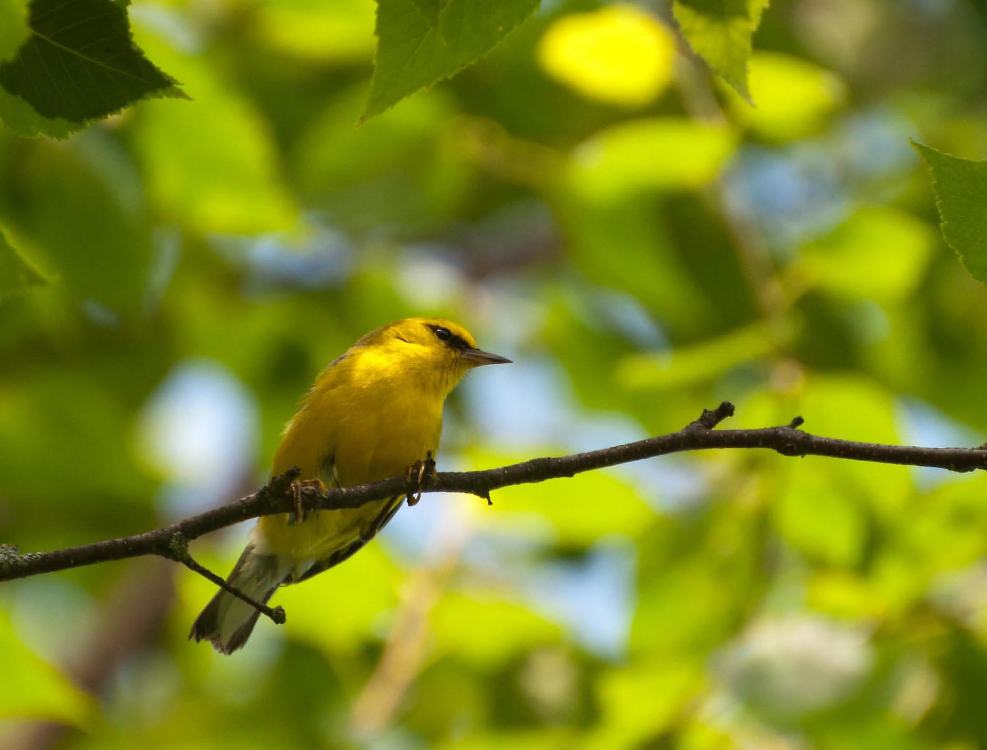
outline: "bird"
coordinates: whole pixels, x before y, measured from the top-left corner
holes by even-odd
[[[459,324],[445,319],[412,317],[392,322],[364,335],[322,371],[285,428],[273,460],[272,478],[297,469],[299,482],[331,487],[354,486],[416,471],[434,468],[440,436],[443,408],[447,396],[470,370],[479,366],[512,362],[507,358],[478,349],[473,335]],[[367,503],[357,508],[261,516],[226,582],[258,603],[266,603],[279,586],[304,581],[346,560],[372,539],[396,513],[406,496],[397,496]],[[189,639],[209,641],[217,651],[226,655],[245,646],[261,611],[229,592],[221,589],[205,607],[192,626]]]

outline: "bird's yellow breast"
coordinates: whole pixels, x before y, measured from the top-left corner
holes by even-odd
[[[294,418],[287,426],[274,460],[273,473],[277,475],[298,466],[302,479],[319,478],[328,485],[351,486],[399,475],[428,454],[436,455],[441,430],[442,408],[446,392],[428,387],[381,353],[368,349],[351,351],[324,371]],[[352,509],[320,512],[302,523],[291,524],[287,515],[263,517],[258,525],[254,539],[275,553],[290,555],[298,560],[317,559],[336,546],[341,538],[353,536],[376,517],[387,500]]]

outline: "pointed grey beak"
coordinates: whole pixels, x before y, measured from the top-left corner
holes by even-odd
[[[512,360],[506,358],[498,355],[473,348],[468,348],[461,351],[461,356],[472,363],[476,366],[512,363]]]

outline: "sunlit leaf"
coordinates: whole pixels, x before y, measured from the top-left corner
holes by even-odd
[[[6,60],[14,56],[18,48],[28,36],[27,16],[28,12],[28,5],[22,0],[0,0],[0,60]]]
[[[602,675],[597,684],[598,696],[604,716],[603,726],[599,729],[595,745],[611,747],[633,747],[650,737],[657,736],[674,724],[680,711],[695,697],[703,682],[702,668],[699,662],[676,662],[663,659],[655,663],[647,663],[643,660],[630,665],[615,668]]]
[[[31,287],[49,283],[49,279],[34,263],[15,247],[11,243],[0,228],[0,302],[7,298],[25,291]]]
[[[839,294],[883,300],[898,299],[911,293],[919,281],[932,251],[932,233],[929,225],[909,214],[893,208],[863,208],[828,234],[801,248],[798,273],[804,275],[806,282]]]
[[[496,491],[497,514],[491,518],[484,517],[484,523],[504,527],[528,534],[544,535],[560,544],[587,546],[603,538],[613,536],[635,536],[644,531],[655,518],[655,513],[631,484],[609,472],[587,472],[564,482],[549,482],[507,487]],[[475,465],[494,466],[512,462],[510,457],[486,454],[474,456]]]
[[[595,284],[633,295],[678,330],[702,328],[710,311],[679,256],[665,227],[657,197],[666,192],[699,188],[715,179],[735,150],[735,140],[728,128],[673,118],[648,118],[628,121],[603,130],[580,145],[571,156],[555,202],[565,230],[567,248],[587,278]],[[619,249],[623,262],[610,263],[611,254]]]
[[[967,270],[981,282],[987,283],[987,213],[983,210],[987,202],[987,162],[969,160],[945,154],[925,145],[913,142],[916,148],[926,161],[932,174],[932,184],[942,223],[941,228],[945,240],[959,256]]]
[[[827,117],[843,103],[846,97],[846,89],[842,81],[834,74],[806,60],[778,53],[755,52],[751,58],[749,80],[751,104],[738,94],[729,91],[731,108],[737,118],[763,137],[774,140],[790,140],[810,135],[823,125]]]
[[[185,55],[151,34],[141,34],[141,43],[180,77],[195,100],[178,104],[165,101],[148,102],[141,109],[135,125],[135,146],[148,182],[149,195],[163,216],[201,233],[254,233],[292,229],[297,211],[279,178],[275,147],[261,119],[244,97],[202,58]]]
[[[793,325],[779,325],[771,323],[759,323],[693,346],[673,349],[664,352],[632,354],[620,362],[616,373],[618,381],[626,387],[636,389],[671,389],[710,380],[736,366],[763,358],[789,341],[794,333]]]
[[[332,658],[357,655],[371,643],[379,643],[385,639],[402,590],[403,575],[380,541],[368,545],[345,563],[299,584],[280,587],[271,600],[272,605],[282,606],[287,614],[287,622],[280,628],[263,619],[252,638],[288,639],[308,644]],[[199,575],[179,575],[179,607],[175,620],[184,637],[189,625],[215,593],[216,587]],[[234,565],[235,558],[221,558],[200,549],[196,557],[213,569],[225,573]],[[246,545],[248,528],[239,533]]]
[[[864,503],[847,491],[847,487],[838,482],[832,482],[822,470],[801,472],[799,477],[788,484],[786,490],[776,501],[774,506],[776,522],[781,536],[808,558],[834,565],[851,566],[858,562],[866,540],[867,526]]]
[[[330,652],[357,652],[368,638],[383,638],[386,634],[387,618],[397,605],[401,587],[401,574],[379,541],[369,545],[345,563],[296,586],[283,587],[277,594],[277,602],[289,612],[289,623],[283,628],[289,637],[302,638]]]
[[[0,719],[47,719],[75,725],[84,723],[93,710],[93,701],[62,674],[27,647],[17,635],[8,615],[0,607],[0,651],[3,655],[4,675],[0,682]]]
[[[736,145],[735,137],[727,127],[674,118],[649,118],[623,122],[598,133],[578,147],[572,155],[569,182],[572,187],[588,198],[607,199],[642,190],[683,189],[700,187],[715,179],[734,152]]]
[[[848,535],[847,539],[825,540],[818,542],[847,554],[862,541],[851,537],[862,531],[858,527],[865,517],[890,518],[901,512],[913,489],[913,477],[907,470],[891,465],[836,460],[808,456],[797,462],[765,456],[773,461],[777,460],[782,497],[791,492],[791,503],[798,505],[794,498],[802,497],[807,504],[816,493],[827,496],[820,502],[826,507],[804,509],[808,519],[814,513],[832,513],[832,523]],[[759,394],[737,412],[742,424],[774,424],[785,423],[798,413],[806,419],[806,428],[814,433],[867,442],[898,443],[900,439],[895,403],[892,393],[877,383],[862,377],[818,375],[806,380],[787,403]],[[826,535],[826,526],[817,525],[814,535]],[[810,519],[799,525],[807,529],[813,525]]]
[[[538,4],[538,0],[449,0],[442,6],[437,25],[421,10],[421,0],[379,0],[376,30],[378,40],[375,67],[369,98],[363,116],[367,118],[378,114],[419,89],[429,86],[456,73],[483,56],[532,13]]]
[[[752,50],[752,37],[770,0],[674,0],[673,5],[674,16],[691,47],[721,76],[739,93],[746,98],[750,99],[747,83],[747,62]]]
[[[539,44],[538,61],[548,74],[589,98],[625,106],[641,106],[654,99],[672,80],[676,51],[674,38],[664,25],[653,16],[631,5],[617,4],[586,13],[562,16],[547,29]]]
[[[546,728],[542,729],[507,731],[496,731],[471,733],[467,736],[436,745],[436,750],[502,750],[509,747],[513,750],[564,750],[578,745],[583,736],[574,729],[562,728]]]
[[[807,601],[814,611],[843,619],[855,620],[867,620],[880,618],[888,614],[888,602],[871,582],[858,576],[851,570],[826,567],[815,573],[809,580],[807,590]]]
[[[276,3],[259,4],[251,10],[256,16],[252,29],[264,42],[288,54],[307,60],[330,62],[364,61],[372,56],[374,45],[373,27],[374,21],[374,0],[335,0],[329,3],[318,0],[280,0]]]
[[[561,635],[561,628],[518,603],[499,597],[475,597],[455,592],[447,594],[437,603],[429,619],[437,655],[452,655],[478,667],[491,669],[536,646],[556,643]]]
[[[149,95],[180,95],[175,81],[155,67],[132,42],[125,9],[110,0],[32,0],[28,22],[30,34],[13,59],[0,65],[0,83],[7,91],[20,97],[45,118],[61,118],[77,123],[106,116]]]

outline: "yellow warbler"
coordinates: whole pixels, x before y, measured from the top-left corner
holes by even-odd
[[[408,318],[386,325],[365,335],[322,372],[285,429],[273,463],[273,476],[297,466],[301,480],[320,481],[329,486],[351,486],[399,475],[432,459],[437,453],[444,400],[470,368],[511,361],[478,349],[471,333],[455,323],[439,319]],[[229,584],[258,602],[266,602],[280,585],[302,581],[347,559],[371,539],[391,519],[405,498],[399,496],[369,503],[358,508],[316,512],[301,520],[289,514],[262,517],[228,579]],[[222,590],[207,605],[192,627],[190,638],[209,640],[218,651],[227,654],[243,646],[258,619],[258,609]]]

